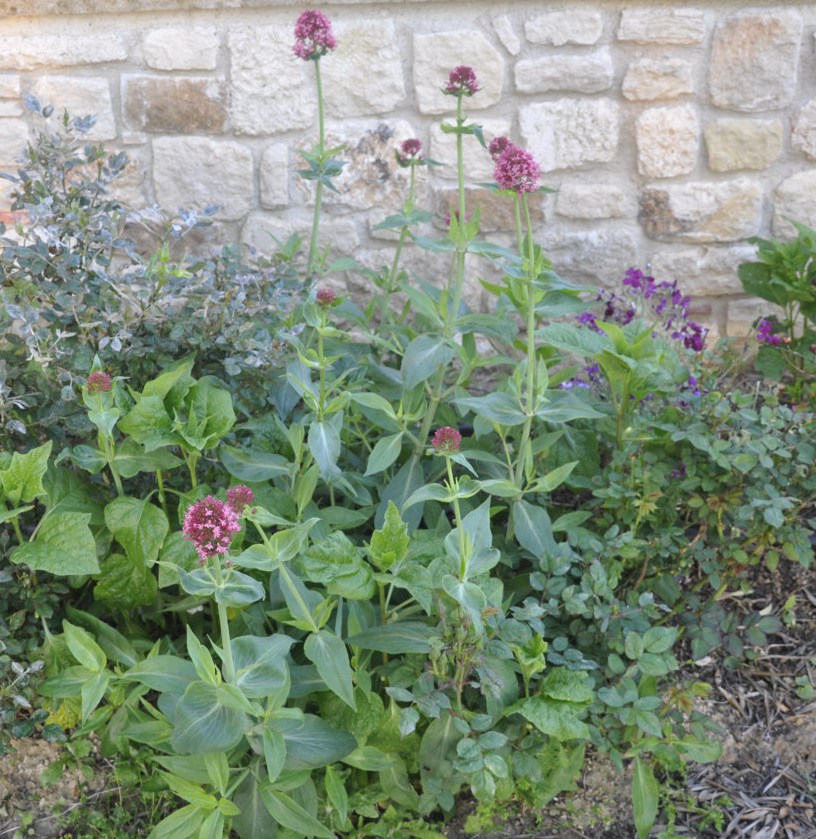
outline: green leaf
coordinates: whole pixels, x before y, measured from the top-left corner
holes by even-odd
[[[209,814],[203,823],[198,834],[198,839],[222,839],[224,833],[225,821],[224,815],[220,810],[216,809]]]
[[[182,531],[174,531],[167,537],[162,546],[159,557],[159,565],[158,584],[160,588],[180,584],[180,573],[190,571],[197,567],[199,557],[191,541],[186,539]]]
[[[166,401],[171,408],[179,404],[193,383],[192,371],[194,364],[194,357],[189,356],[176,362],[172,363],[159,375],[147,383],[143,389],[143,396],[157,396]]]
[[[284,768],[287,754],[286,745],[286,741],[281,733],[267,727],[263,731],[263,749],[268,779],[273,782],[278,778]]]
[[[393,502],[401,511],[404,507],[405,501],[417,490],[425,484],[425,478],[420,458],[410,458],[397,472],[382,492],[375,519],[375,527],[382,527],[388,506]],[[404,519],[410,531],[415,530],[420,524],[423,511],[423,505],[415,505],[405,512]]]
[[[103,671],[107,663],[107,659],[104,652],[89,633],[80,627],[74,625],[64,619],[62,625],[67,645],[71,653],[78,662],[93,673]]]
[[[340,433],[332,421],[313,421],[309,427],[308,440],[309,449],[317,464],[322,478],[326,481],[333,481],[341,475],[341,471],[337,464],[341,451]]]
[[[640,757],[636,755],[632,788],[633,815],[637,832],[639,839],[647,839],[657,816],[659,796],[659,786],[650,766],[642,761]]]
[[[529,503],[520,499],[513,504],[511,513],[517,542],[539,560],[556,549],[556,543],[553,537],[550,519],[546,509]]]
[[[176,706],[172,742],[174,750],[181,754],[201,754],[212,751],[229,750],[236,746],[242,738],[247,722],[246,715],[233,707],[233,703],[226,693],[224,685],[216,686],[200,681],[190,684]]]
[[[523,424],[525,420],[525,414],[520,405],[518,400],[503,392],[494,392],[485,396],[456,398],[454,402],[460,408],[468,410],[479,416],[506,427],[511,427]]]
[[[310,546],[297,560],[297,568],[307,581],[324,585],[327,593],[354,600],[367,600],[375,594],[375,585],[371,569],[363,560],[360,549],[356,547],[343,532],[335,532]]]
[[[204,813],[197,807],[193,805],[186,805],[161,821],[151,830],[148,839],[191,839],[198,836],[199,831],[204,820]]]
[[[385,753],[380,749],[373,746],[360,746],[343,758],[343,762],[353,767],[367,771],[379,771],[388,767],[392,764],[397,756],[393,753]]]
[[[383,792],[396,803],[411,810],[419,811],[419,796],[411,784],[405,762],[402,758],[394,754],[390,764],[379,771],[379,779]]]
[[[268,786],[263,786],[260,791],[261,799],[271,815],[280,825],[300,835],[319,837],[323,839],[335,839],[335,834],[320,823],[290,797],[284,793],[272,789]]]
[[[138,443],[132,439],[125,439],[121,444],[117,445],[113,460],[117,473],[123,478],[130,478],[141,472],[153,472],[170,470],[180,465],[182,461],[168,450],[163,448],[156,449],[148,452]]]
[[[266,599],[266,588],[262,582],[244,573],[231,569],[226,574],[223,585],[216,588],[214,595],[216,602],[226,606],[238,608]]]
[[[294,639],[277,634],[265,637],[251,636],[243,636],[233,639],[232,646],[236,683],[245,696],[251,699],[288,693],[290,681],[286,657]]]
[[[190,685],[196,681],[197,677],[194,665],[189,661],[176,656],[166,655],[156,655],[139,662],[132,667],[124,674],[123,678],[137,681],[158,692],[182,695]]]
[[[236,815],[232,821],[232,827],[241,839],[275,839],[277,831],[277,823],[264,805],[260,794],[262,784],[251,771],[246,776],[233,795],[232,800],[240,810],[240,814]]]
[[[109,671],[94,672],[82,685],[80,690],[82,723],[86,722],[92,711],[96,708],[103,698],[106,691],[112,675]]]
[[[592,701],[594,694],[591,681],[587,672],[570,670],[564,667],[558,667],[549,670],[540,683],[539,693],[556,700],[578,703],[584,703]]]
[[[289,463],[281,455],[250,449],[241,449],[223,443],[217,450],[222,463],[229,473],[238,480],[249,483],[261,483],[288,474]]]
[[[10,558],[16,564],[24,563],[34,570],[44,571],[57,575],[79,575],[99,573],[100,569],[97,558],[95,541],[88,525],[91,515],[87,513],[66,512],[48,515],[43,519],[34,541],[26,543],[15,549]]]
[[[7,499],[14,507],[23,502],[30,502],[47,494],[42,482],[46,473],[52,448],[52,440],[24,454],[14,451],[6,468],[0,470],[0,484]]]
[[[533,492],[544,492],[549,493],[561,485],[572,472],[579,463],[576,461],[563,464],[535,481],[533,488]]]
[[[157,582],[149,567],[122,554],[114,553],[106,558],[101,567],[101,573],[94,589],[94,599],[99,602],[103,602],[116,609],[127,610],[142,606],[146,606],[152,603],[158,590]]]
[[[465,611],[469,617],[473,628],[480,636],[484,631],[482,615],[488,604],[484,591],[474,583],[460,580],[449,574],[442,577],[442,586],[446,593],[458,603]]]
[[[585,327],[580,327],[564,323],[552,323],[537,330],[536,338],[545,343],[557,348],[581,357],[593,357],[610,348],[611,342],[607,337]]]
[[[347,792],[342,778],[338,771],[331,766],[327,766],[325,772],[325,785],[328,799],[337,812],[340,823],[345,824],[348,814],[349,800]]]
[[[351,668],[345,643],[335,635],[326,630],[311,634],[304,643],[304,654],[314,663],[319,675],[328,688],[338,696],[354,710],[356,706],[354,698],[353,673]]]
[[[109,503],[105,508],[105,523],[118,543],[122,546],[130,559],[135,563],[149,565],[156,561],[165,538],[169,530],[169,524],[163,511],[146,500],[129,497],[120,497]]]
[[[381,570],[387,570],[395,564],[401,562],[407,553],[410,543],[407,524],[402,520],[399,510],[394,502],[390,501],[386,512],[383,526],[372,534],[371,541],[368,547],[369,558],[374,565]]]
[[[437,372],[439,368],[448,364],[455,354],[455,350],[445,339],[422,335],[412,340],[406,348],[402,361],[401,368],[405,389],[411,390]]]
[[[430,649],[430,639],[436,636],[436,630],[423,623],[406,621],[368,628],[347,639],[348,645],[390,654],[419,653],[428,653]]]
[[[115,629],[94,616],[88,613],[67,605],[66,610],[69,617],[78,622],[84,624],[92,630],[96,640],[109,659],[117,662],[127,667],[132,667],[139,659],[139,655],[129,640]]]
[[[378,439],[368,459],[367,466],[364,476],[367,477],[381,472],[388,468],[396,461],[400,454],[402,446],[403,432],[395,434]]]
[[[191,447],[199,451],[203,451],[212,448],[230,431],[236,420],[230,392],[225,388],[208,379],[201,379],[189,388],[183,402],[183,411],[176,410],[174,428]]]
[[[518,713],[534,725],[543,733],[562,741],[577,739],[584,740],[589,738],[590,734],[588,727],[577,716],[583,712],[583,707],[571,702],[563,702],[545,698],[533,697],[516,704],[505,710],[504,716]]]
[[[180,444],[183,440],[173,429],[173,421],[166,408],[162,397],[155,395],[145,395],[137,399],[137,403],[119,423],[119,430],[123,433],[128,435],[144,447],[147,452],[167,446]]]
[[[302,719],[272,718],[268,723],[270,728],[282,734],[286,742],[287,757],[285,766],[287,770],[294,771],[318,768],[342,760],[354,750],[358,745],[354,737],[347,732],[333,727],[318,717],[310,714],[304,714]]]

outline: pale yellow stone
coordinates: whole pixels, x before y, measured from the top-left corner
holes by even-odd
[[[704,131],[709,167],[716,172],[723,172],[739,170],[762,170],[768,168],[782,153],[782,124],[776,120],[756,120],[733,118],[723,118],[707,126]]]

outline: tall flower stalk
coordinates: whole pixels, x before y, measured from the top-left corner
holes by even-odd
[[[301,173],[308,178],[317,180],[314,211],[307,263],[307,276],[312,277],[315,271],[318,257],[317,244],[322,206],[323,190],[328,174],[326,166],[329,157],[325,144],[324,99],[320,64],[321,58],[337,46],[330,22],[326,16],[315,10],[307,10],[300,15],[295,26],[295,43],[293,47],[294,54],[303,60],[313,62],[317,91],[318,113],[318,143],[311,155],[304,155],[312,168]]]

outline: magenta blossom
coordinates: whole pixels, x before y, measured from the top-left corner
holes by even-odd
[[[443,92],[450,95],[461,96],[473,96],[479,89],[478,82],[474,69],[468,66],[462,65],[456,67],[450,72],[449,79],[445,87]]]
[[[519,194],[536,191],[539,186],[540,168],[531,153],[526,150],[509,143],[496,159],[494,176],[501,189],[511,190]]]
[[[488,150],[491,157],[496,162],[500,156],[508,147],[513,145],[511,141],[505,136],[500,136],[495,138],[489,143]]]
[[[769,319],[761,319],[758,323],[756,329],[756,338],[758,342],[767,344],[777,346],[783,343],[782,335],[774,334],[775,322]]]
[[[330,308],[337,304],[337,297],[334,291],[330,288],[320,288],[316,294],[316,304],[322,308]]]
[[[397,162],[402,167],[407,167],[416,162],[421,162],[422,158],[422,142],[416,138],[411,138],[404,141],[401,145],[397,155]]]
[[[88,393],[93,394],[97,394],[110,391],[112,386],[112,381],[110,375],[102,371],[94,371],[89,374],[87,381],[87,385]]]
[[[336,48],[337,44],[335,37],[333,36],[331,22],[324,14],[316,10],[306,10],[299,16],[295,26],[294,32],[296,40],[293,49],[295,55],[304,60],[319,60],[322,56]]]
[[[450,454],[458,452],[460,447],[462,438],[460,432],[451,427],[440,427],[434,434],[431,442],[434,449],[440,454]]]
[[[187,510],[183,525],[183,531],[185,538],[192,542],[202,562],[206,562],[208,557],[227,553],[233,536],[240,530],[238,515],[231,505],[212,496],[208,496],[194,504]]]
[[[250,488],[245,485],[238,485],[227,490],[226,494],[228,505],[240,516],[246,508],[251,506],[254,501],[254,493]]]

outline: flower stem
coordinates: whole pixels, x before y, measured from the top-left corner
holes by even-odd
[[[390,300],[395,288],[401,254],[408,235],[408,226],[403,226],[400,231],[399,238],[391,268],[389,273],[381,303],[379,321],[381,328],[385,325],[390,306]],[[410,171],[409,193],[403,209],[406,214],[413,211],[416,175],[416,166],[411,164]]]
[[[459,233],[459,239],[456,245],[456,270],[454,291],[450,313],[446,327],[447,338],[451,336],[458,317],[463,289],[466,248],[462,231],[466,221],[466,206],[464,172],[463,135],[462,129],[465,119],[463,112],[463,97],[461,93],[457,98],[457,118],[456,116],[458,201],[458,218],[457,229]]]
[[[445,459],[448,478],[448,487],[453,497],[454,516],[457,529],[459,556],[459,578],[462,582],[466,581],[468,560],[465,534],[462,522],[461,511],[459,503],[457,482],[454,477],[450,457],[446,456]]]
[[[235,672],[234,663],[231,646],[231,640],[227,610],[226,605],[219,602],[217,607],[221,636],[221,645],[223,649],[223,657],[225,681],[231,685],[235,685]],[[215,556],[215,576],[219,589],[223,583],[223,577],[219,558]]]
[[[323,191],[323,180],[317,179],[314,213],[306,272],[309,278],[314,272],[318,254],[317,249],[317,244],[321,212]],[[316,58],[314,62],[318,104],[319,135],[318,142],[318,157],[321,173],[325,164],[324,109],[321,70],[320,72],[320,59]]]

